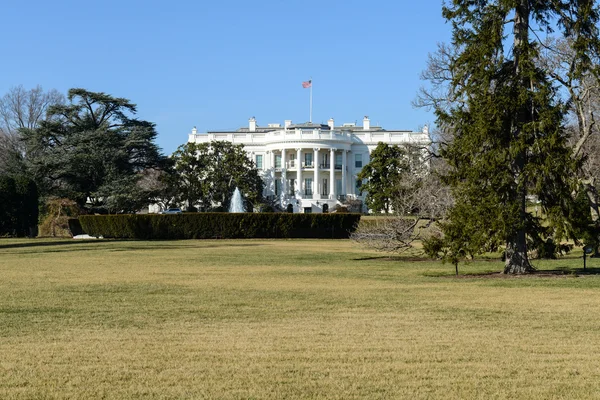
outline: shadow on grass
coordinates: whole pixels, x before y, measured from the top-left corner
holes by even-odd
[[[446,273],[434,273],[424,274],[425,276],[443,278],[468,279],[516,279],[539,278],[563,278],[572,277],[600,275],[600,268],[586,268],[584,271],[583,268],[577,268],[559,267],[559,268],[548,270],[538,270],[535,272],[528,274],[505,274],[501,271],[491,271],[476,273],[466,273],[457,275]]]
[[[37,239],[31,239],[31,242],[27,242],[4,244],[0,244],[0,249],[22,248],[33,247],[59,246],[75,245],[95,243],[99,243],[97,239],[83,240],[74,240],[66,239],[63,241],[59,240],[53,241],[37,241]]]
[[[151,243],[155,241],[149,240],[145,241],[129,239],[88,239],[90,240],[80,239],[75,240],[71,239],[57,240],[29,239],[31,240],[18,243],[14,243],[2,244],[0,241],[0,250],[9,249],[47,247],[63,247],[56,250],[49,250],[50,252],[65,251],[69,251],[72,249],[61,249],[67,246],[74,246],[73,250],[82,250],[82,245],[96,244],[99,245],[109,243],[120,243],[129,242],[131,245],[110,249],[110,251],[154,250],[164,250],[190,247],[189,243],[185,245],[181,244],[140,246],[136,246],[135,243]],[[263,246],[259,243],[225,243],[221,244],[215,243],[211,243],[200,246],[204,248],[235,247],[252,247]],[[199,243],[203,239],[197,239]]]

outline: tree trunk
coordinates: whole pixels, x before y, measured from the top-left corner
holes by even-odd
[[[507,242],[506,251],[506,257],[504,270],[504,274],[526,274],[534,272],[535,270],[529,262],[527,254],[526,236],[524,228],[517,232],[514,238],[512,238]]]
[[[525,274],[533,272],[534,269],[529,262],[527,254],[527,247],[525,225],[526,213],[526,203],[527,185],[525,181],[524,171],[527,163],[527,155],[524,151],[516,155],[511,168],[516,180],[516,199],[519,203],[519,216],[521,223],[512,237],[507,240],[504,274]],[[514,27],[514,70],[518,82],[523,70],[521,63],[525,61],[522,58],[526,49],[529,45],[528,37],[529,33],[529,21],[530,13],[528,0],[519,0],[515,10]],[[520,113],[515,118],[513,129],[515,141],[518,141],[519,136],[523,135],[521,128],[522,124],[529,121],[524,120],[526,113]]]

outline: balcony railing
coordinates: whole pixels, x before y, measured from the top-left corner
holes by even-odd
[[[337,170],[342,170],[342,165],[340,164],[335,164],[334,168]]]
[[[313,162],[304,162],[302,163],[304,168],[313,168]]]
[[[328,169],[330,168],[330,164],[328,163],[321,163],[320,166],[321,169]]]

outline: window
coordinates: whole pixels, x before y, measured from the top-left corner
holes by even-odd
[[[275,168],[281,168],[282,156],[280,155],[275,155]]]
[[[312,188],[313,180],[312,178],[307,178],[306,177],[304,186],[305,190],[305,195],[310,196],[312,196],[313,192]]]
[[[305,214],[309,214],[312,213],[312,207],[304,207],[304,212]]]
[[[342,168],[342,154],[336,153],[335,156],[335,169],[341,170]]]
[[[326,169],[326,168],[330,168],[329,157],[329,153],[326,152],[322,154],[322,159],[321,168]]]
[[[313,161],[313,153],[306,153],[304,154],[305,158],[305,167],[312,167]]]
[[[362,196],[362,191],[360,191],[360,187],[362,186],[362,180],[358,179],[356,179],[356,194],[357,192],[359,196]]]
[[[296,155],[295,153],[291,153],[290,156],[290,160],[289,164],[290,168],[295,168],[296,166],[295,159],[296,161]]]
[[[275,179],[274,184],[275,182],[275,195],[278,196],[280,195],[281,191],[281,181],[279,179]]]
[[[294,194],[295,196],[295,181],[294,179],[290,179],[289,182],[289,194],[293,196]]]
[[[256,168],[258,169],[262,169],[263,167],[263,155],[256,155]]]
[[[329,191],[328,180],[327,178],[323,178],[321,190],[321,194],[327,196],[329,195]]]
[[[355,154],[355,168],[362,168],[363,165],[362,154]]]
[[[342,193],[342,180],[340,179],[336,179],[335,183],[335,187],[336,193],[339,195],[344,194],[346,193]]]

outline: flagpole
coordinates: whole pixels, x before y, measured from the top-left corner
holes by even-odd
[[[309,81],[310,83],[310,93],[309,110],[309,122],[312,123],[312,76]]]

